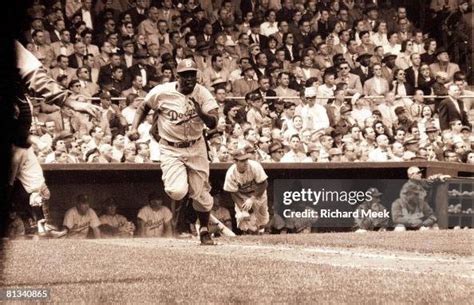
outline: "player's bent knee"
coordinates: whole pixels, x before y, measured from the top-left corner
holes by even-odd
[[[170,198],[174,200],[181,200],[187,195],[188,191],[187,186],[186,188],[182,187],[183,188],[178,188],[172,187],[174,188],[166,188],[165,191]]]

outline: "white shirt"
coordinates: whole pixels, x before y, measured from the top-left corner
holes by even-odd
[[[393,46],[389,45],[391,44],[385,44],[387,45],[383,45],[384,53],[391,53],[393,55],[397,55],[399,54],[401,50],[401,46],[400,44],[396,44]]]
[[[309,128],[314,130],[318,130],[329,127],[329,119],[325,107],[316,103],[310,108],[309,105],[305,105],[301,110],[301,115],[303,119],[303,129]]]
[[[267,37],[277,32],[278,32],[277,22],[273,22],[273,24],[272,24],[269,22],[265,22],[260,25],[260,33],[263,35],[267,36]]]
[[[231,165],[227,171],[224,184],[224,190],[228,192],[237,193],[245,197],[250,197],[255,194],[256,189],[256,185],[264,182],[268,177],[265,172],[262,166],[259,162],[252,160],[248,160],[248,166],[246,171],[242,173],[239,172],[235,164]],[[267,196],[266,189],[261,197]]]
[[[83,21],[89,29],[93,29],[93,26],[92,19],[90,11],[89,11],[82,9],[82,19]]]
[[[317,92],[317,96],[320,97],[334,97],[334,94],[335,86],[331,87],[329,87],[325,84],[324,84],[320,86],[319,85]],[[316,102],[321,105],[324,106],[327,104],[327,99],[317,99]]]

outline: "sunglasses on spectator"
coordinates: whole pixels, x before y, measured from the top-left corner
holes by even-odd
[[[351,68],[347,66],[343,66],[345,67],[339,67],[343,70],[348,70]]]

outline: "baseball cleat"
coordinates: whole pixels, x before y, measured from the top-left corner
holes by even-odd
[[[216,244],[212,239],[210,233],[207,231],[202,231],[200,235],[201,246],[202,245],[207,245],[205,246],[212,245],[216,245]]]

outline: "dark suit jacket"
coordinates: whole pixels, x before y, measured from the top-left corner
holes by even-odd
[[[449,97],[443,100],[442,100],[438,107],[440,127],[442,131],[450,128],[449,123],[454,120],[461,120],[463,125],[470,126],[467,115],[466,111],[464,109],[464,105],[462,100],[457,101],[460,110],[459,112],[452,101]]]
[[[79,65],[78,60],[75,53],[74,53],[68,57],[69,59],[69,67],[77,69],[78,67],[79,69]]]
[[[267,46],[268,42],[268,37],[267,37],[264,35],[259,34],[259,37],[258,37],[261,50],[265,49],[269,46]],[[255,43],[253,36],[252,35],[254,34],[251,34],[249,38],[251,44]]]
[[[412,67],[408,67],[410,68],[405,69],[406,76],[406,80],[408,84],[409,84],[413,87],[415,87],[415,75],[414,68]],[[419,77],[419,74],[418,75]]]
[[[224,27],[221,25],[219,21],[215,21],[212,25],[213,30],[213,34],[216,35],[216,34],[224,31]]]
[[[147,84],[145,87],[145,88],[149,88],[148,85],[149,85],[149,81],[152,76],[156,76],[156,70],[153,66],[149,65],[144,65],[144,66],[146,73],[147,80]],[[141,75],[139,64],[136,64],[132,66],[128,69],[129,80],[133,79],[135,75]],[[129,86],[131,86],[131,83],[129,83]]]
[[[292,63],[296,62],[300,60],[300,56],[299,54],[300,50],[297,46],[293,45],[292,47],[293,59],[291,59],[290,52],[286,44],[282,48],[284,49],[285,53],[285,59],[291,62]]]
[[[245,16],[248,12],[257,11],[259,6],[259,0],[255,0],[253,1],[255,4],[254,8],[252,8],[252,0],[241,0],[240,5],[240,9],[242,13],[242,16]]]
[[[102,66],[99,71],[98,79],[98,83],[100,84],[105,80],[110,80],[112,75],[112,71],[113,67],[109,64],[108,65]],[[122,88],[119,92],[119,93],[127,88],[131,87],[130,76],[127,68],[125,65],[121,65],[124,74],[123,79],[124,84],[125,82],[125,88]]]
[[[362,69],[360,67],[356,67],[358,68],[352,70],[351,73],[358,75],[361,81],[362,86],[363,86],[366,80],[371,78],[373,77],[373,73],[372,73],[369,68],[369,71],[367,75],[363,73]]]
[[[147,13],[146,9],[143,15],[139,14],[136,8],[132,8],[125,12],[129,14],[130,14],[132,21],[133,24],[136,28],[143,20],[147,19],[148,11]]]
[[[406,81],[404,84],[407,96],[408,95],[414,95],[415,91],[415,88],[408,83]],[[389,84],[390,86],[390,90],[393,90],[396,86],[393,82]],[[395,96],[396,95],[399,93],[395,92]]]

